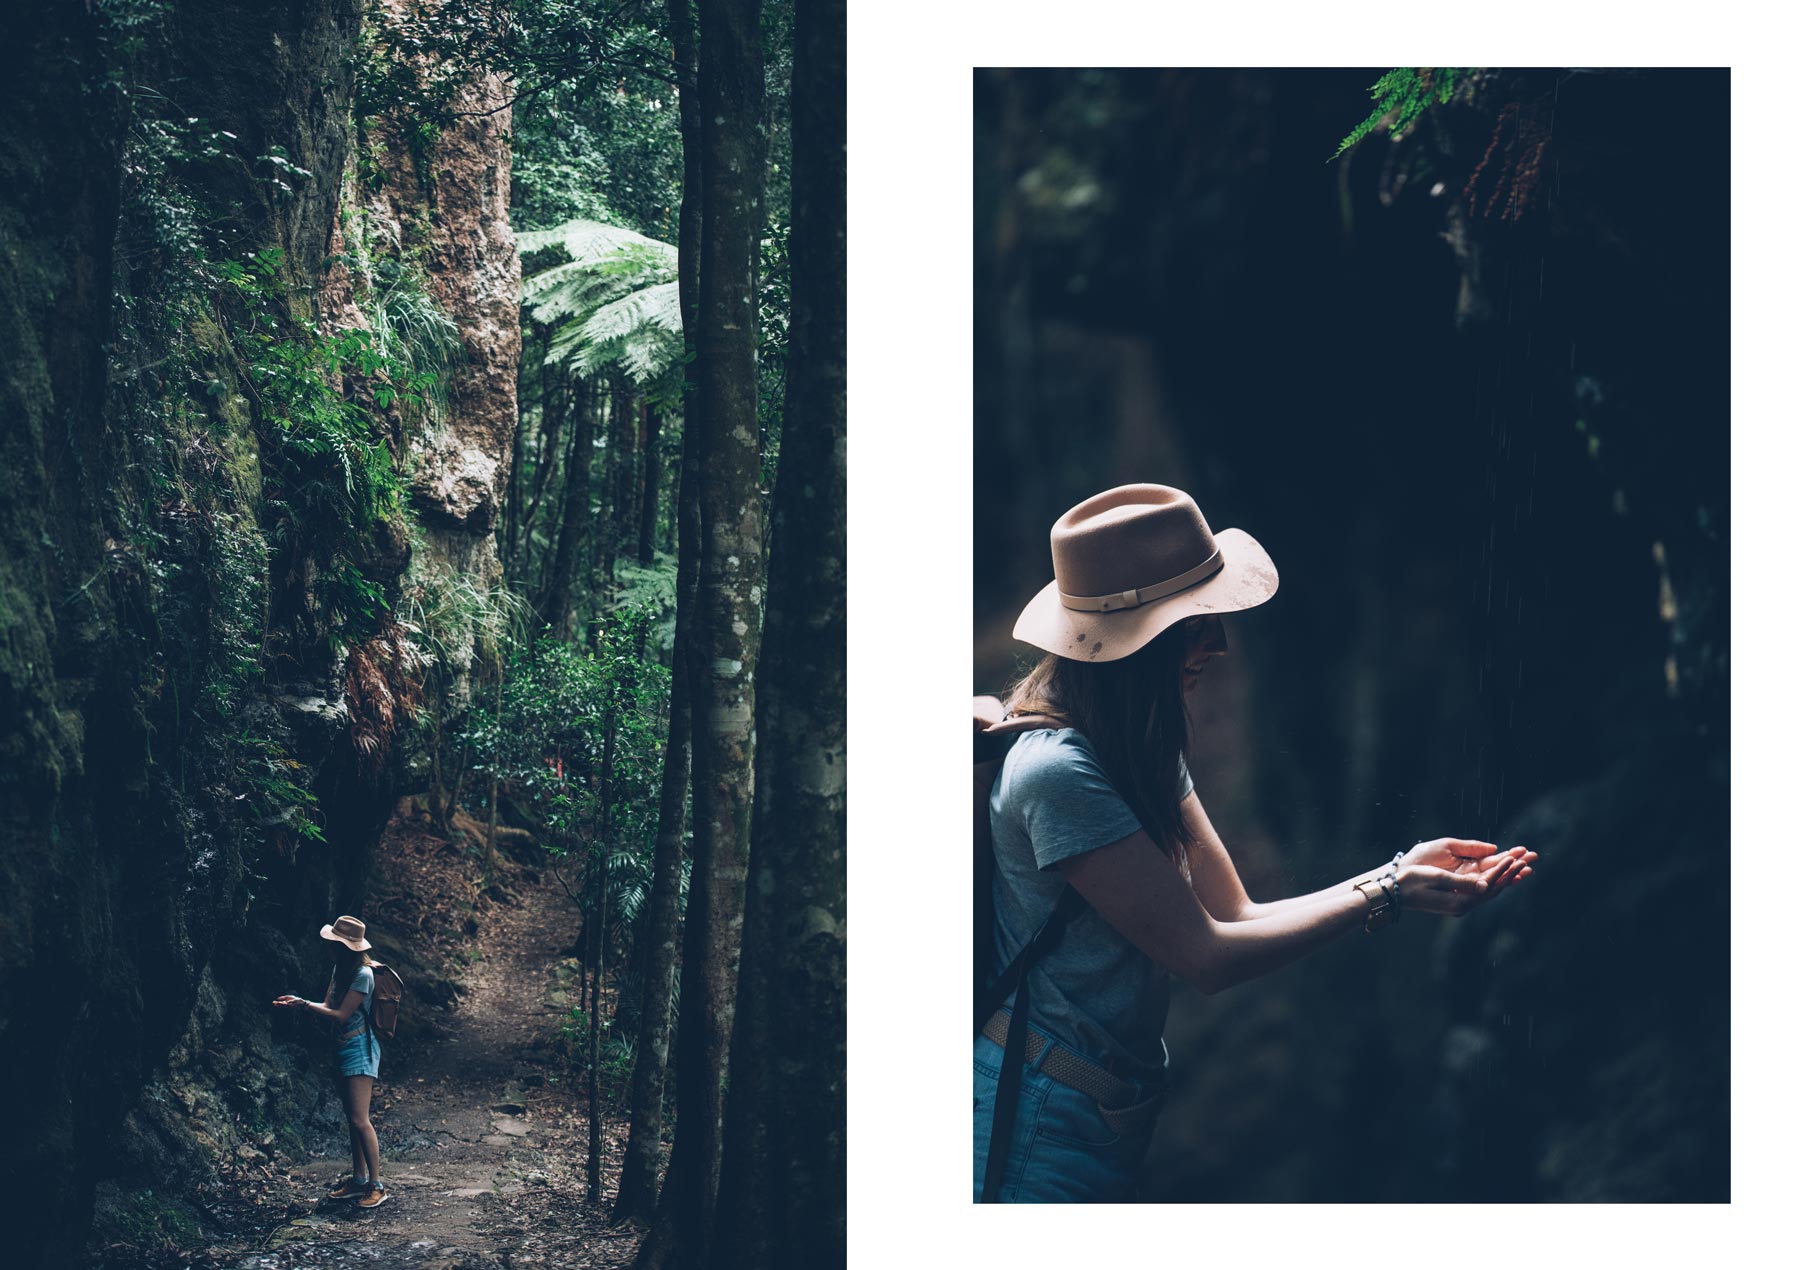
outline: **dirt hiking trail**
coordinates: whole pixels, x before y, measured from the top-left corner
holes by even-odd
[[[381,1172],[391,1198],[373,1211],[321,1199],[347,1171],[348,1143],[287,1171],[290,1218],[257,1239],[208,1250],[212,1264],[250,1270],[321,1266],[390,1266],[432,1270],[485,1270],[533,1265],[576,1268],[628,1266],[636,1252],[639,1232],[606,1226],[627,1126],[611,1118],[603,1128],[606,1153],[599,1210],[584,1206],[586,1122],[579,1074],[551,1052],[565,1008],[556,973],[574,932],[574,908],[552,874],[506,864],[500,901],[482,907],[478,959],[463,976],[465,995],[446,1019],[448,1035],[427,1039],[402,1033],[386,1051],[370,1108],[381,1146]]]

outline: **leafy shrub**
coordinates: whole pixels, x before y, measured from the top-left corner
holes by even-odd
[[[516,650],[506,668],[502,704],[498,715],[484,706],[470,710],[463,737],[473,753],[477,771],[494,777],[545,828],[544,847],[556,858],[604,861],[608,875],[608,938],[628,947],[648,888],[654,849],[670,672],[659,664],[649,644],[652,613],[636,605],[611,614],[590,649],[547,640]]]

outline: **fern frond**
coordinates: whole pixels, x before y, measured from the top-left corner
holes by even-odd
[[[1395,137],[1403,136],[1429,108],[1447,103],[1475,68],[1395,68],[1382,76],[1368,91],[1377,104],[1372,113],[1352,130],[1331,156],[1332,161],[1376,130],[1385,131]]]
[[[553,329],[546,362],[562,363],[583,378],[615,365],[639,384],[658,377],[681,360],[683,353],[677,273],[678,255],[676,248],[622,228],[589,221],[572,221],[551,229],[520,234],[520,248],[528,254],[555,249],[568,258],[533,272],[522,284],[523,305],[535,321]]]

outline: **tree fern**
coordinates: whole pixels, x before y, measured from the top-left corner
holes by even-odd
[[[546,361],[565,363],[573,373],[586,378],[614,366],[641,384],[662,374],[682,358],[683,343],[676,278],[678,249],[630,230],[593,221],[577,220],[543,231],[528,231],[517,236],[523,254],[554,253],[567,258],[533,271],[523,280],[522,304],[534,320],[551,328],[553,337]]]
[[[683,343],[678,283],[672,281],[647,287],[595,308],[583,322],[565,322],[554,335],[546,362],[566,362],[576,374],[591,375],[606,365],[617,365],[640,384],[654,378],[682,359]]]
[[[1331,157],[1335,159],[1372,132],[1384,130],[1396,137],[1402,136],[1431,107],[1447,103],[1475,68],[1396,68],[1383,75],[1369,90],[1376,103],[1374,111],[1346,137]]]

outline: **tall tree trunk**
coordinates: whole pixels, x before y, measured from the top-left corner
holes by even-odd
[[[533,474],[531,495],[523,515],[521,529],[522,553],[516,575],[523,579],[531,575],[532,533],[547,486],[558,466],[562,447],[562,431],[567,405],[566,379],[555,366],[545,364],[540,367],[540,415],[539,440]]]
[[[612,778],[615,762],[619,685],[615,682],[608,686],[608,700],[604,724],[603,752],[599,788],[603,810],[598,842],[590,846],[590,871],[596,881],[589,896],[587,956],[594,968],[592,1006],[587,1015],[587,1108],[588,1130],[585,1201],[590,1207],[600,1204],[601,1146],[598,1047],[600,1004],[605,972],[609,858],[612,830]]]
[[[616,581],[616,563],[621,544],[635,528],[632,496],[635,486],[636,423],[637,413],[636,397],[628,381],[621,378],[612,394],[613,417],[609,443],[609,497],[606,512],[602,577],[610,584]]]
[[[662,412],[646,399],[644,403],[643,473],[638,536],[638,559],[640,564],[647,566],[653,563],[656,529],[659,517],[662,468],[660,451]]]
[[[655,1209],[680,905],[680,870],[691,767],[691,705],[700,529],[699,495],[700,438],[695,425],[698,404],[691,380],[684,380],[682,453],[675,502],[677,530],[677,608],[668,735],[665,747],[651,893],[646,921],[649,932],[631,1095],[631,1124],[612,1221],[616,1223],[649,1215]],[[701,222],[698,131],[699,100],[695,84],[695,46],[691,0],[669,0],[669,22],[678,78],[684,157],[684,174],[678,242],[680,312],[690,345],[697,326],[699,233]]]
[[[594,435],[598,410],[598,391],[590,379],[577,379],[574,393],[575,432],[564,485],[561,530],[539,612],[540,619],[565,640],[572,636],[572,583],[582,535],[591,512],[590,488]]]
[[[489,793],[489,815],[486,840],[484,847],[484,881],[491,881],[494,873],[495,850],[499,813],[499,765],[497,761],[490,776]],[[505,670],[505,654],[496,646],[495,653],[495,667],[494,718],[496,726],[500,726],[503,707],[503,693]]]
[[[657,1174],[661,1156],[662,1112],[668,1052],[680,906],[680,871],[691,765],[691,687],[699,547],[698,444],[684,444],[677,499],[680,539],[677,572],[677,615],[667,743],[665,747],[651,893],[648,901],[646,958],[642,971],[642,994],[632,1084],[630,1130],[613,1217],[614,1223],[649,1214],[655,1206]]]
[[[662,529],[663,551],[673,553],[678,550],[681,515],[680,488],[682,477],[678,471],[671,493],[672,510]],[[690,417],[690,405],[686,400],[692,393],[684,392],[682,436],[677,443],[683,456],[682,462],[678,467],[685,470],[685,462],[687,430],[685,419]]]
[[[721,1156],[723,1084],[729,1051],[754,773],[754,672],[761,628],[762,516],[756,436],[756,310],[753,283],[756,249],[763,225],[764,135],[760,128],[763,88],[759,0],[701,0],[700,74],[703,225],[696,364],[699,401],[701,548],[693,686],[694,864],[690,887],[678,1067],[679,1114],[676,1151],[683,1169],[671,1172],[652,1234],[640,1252],[640,1265],[666,1264],[673,1237],[675,1265],[706,1266]]]
[[[845,0],[798,0],[795,12],[792,118],[791,321],[779,477],[774,499],[765,659],[759,681],[752,884],[748,890],[717,1230],[731,1232],[733,1264],[755,1270],[800,1264],[845,1264],[845,1089],[845,744],[846,566],[845,401]]]

